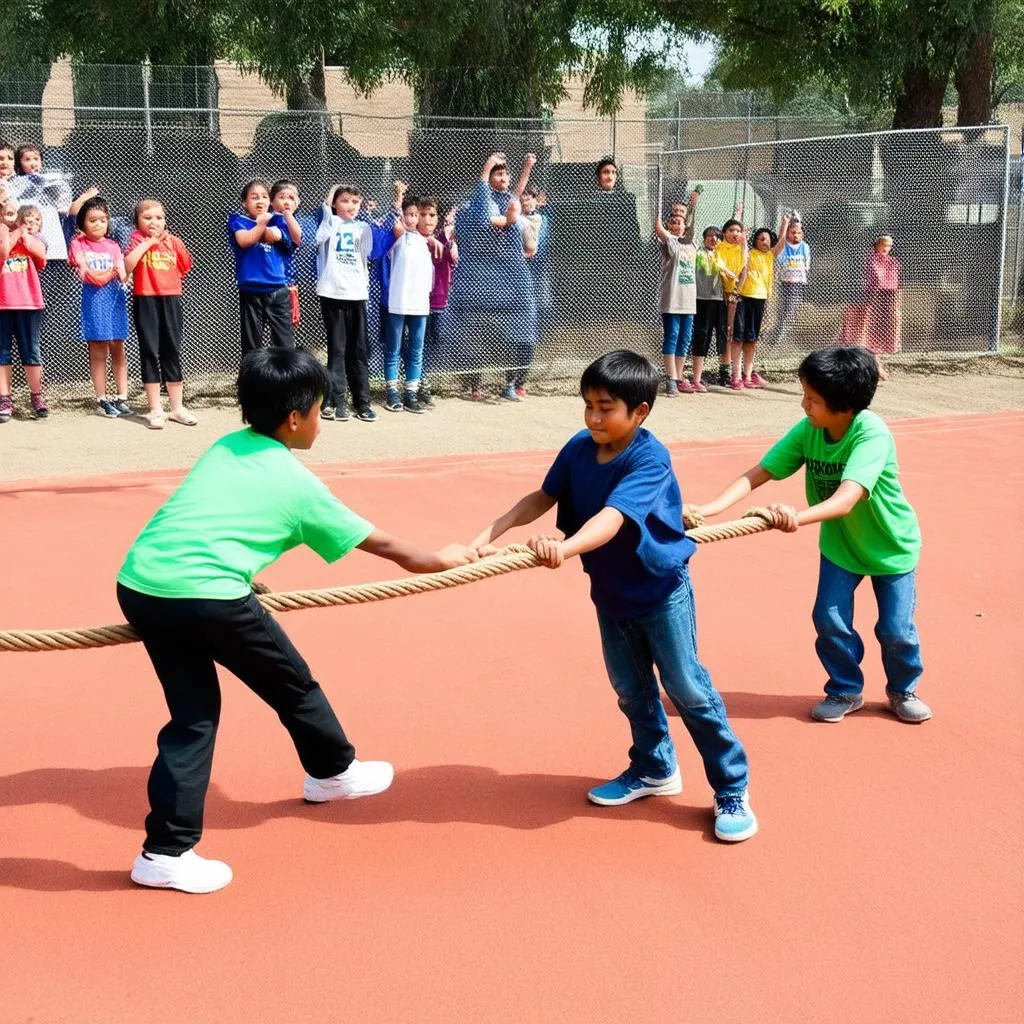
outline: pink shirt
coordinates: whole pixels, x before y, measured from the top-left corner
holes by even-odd
[[[44,302],[40,285],[38,271],[45,266],[46,260],[30,254],[19,238],[0,269],[0,309],[44,309]],[[34,235],[37,240],[42,241],[41,235]]]
[[[72,241],[69,252],[68,262],[77,269],[80,277],[84,280],[84,274],[88,271],[98,272],[111,270],[119,267],[123,269],[123,255],[120,248],[115,241],[109,238],[103,238],[97,241],[90,241],[84,234],[79,234]]]
[[[890,292],[898,291],[900,287],[900,265],[897,259],[890,254],[881,254],[874,251],[869,257],[865,269],[865,288],[867,292],[885,291]]]
[[[432,255],[434,274],[433,286],[430,295],[429,302],[431,310],[441,310],[446,308],[451,281],[454,262],[452,255],[452,243],[439,234],[438,238],[443,244],[443,249],[440,257]]]

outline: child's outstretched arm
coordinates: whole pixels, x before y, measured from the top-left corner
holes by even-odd
[[[515,191],[515,195],[520,198],[529,182],[530,176],[533,169],[537,162],[537,158],[535,154],[531,153],[527,153],[524,157],[521,173]]]
[[[774,479],[762,465],[758,464],[733,481],[714,499],[710,502],[686,507],[694,508],[706,517],[711,517],[719,514],[749,495],[753,490]]]
[[[663,242],[670,236],[669,233],[665,227],[659,212],[656,216],[654,223],[654,231],[657,238]]]
[[[771,250],[774,256],[778,256],[785,248],[788,229],[791,222],[791,216],[788,214],[784,214],[781,219],[777,236],[777,241]]]
[[[366,539],[358,545],[359,549],[393,562],[409,572],[424,573],[440,571],[478,560],[477,552],[471,547],[459,544],[451,544],[435,552],[430,552],[375,528]]]
[[[552,508],[557,500],[539,489],[528,494],[521,499],[505,513],[490,524],[471,541],[469,547],[475,549],[486,548],[510,529],[533,522]]]
[[[699,201],[700,193],[695,189],[690,195],[685,217],[684,230],[680,239],[686,244],[693,244],[695,232],[695,214],[697,205]]]
[[[563,540],[547,535],[533,536],[527,543],[548,568],[559,568],[566,559],[592,551],[610,542],[620,531],[625,521],[624,513],[611,506],[607,506],[598,513],[585,522],[581,528],[569,538]]]

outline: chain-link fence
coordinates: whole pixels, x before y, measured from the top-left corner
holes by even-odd
[[[171,230],[182,237],[195,258],[184,294],[183,368],[191,391],[226,393],[239,357],[239,305],[226,234],[226,217],[239,209],[239,188],[250,178],[293,178],[301,189],[303,242],[296,262],[302,314],[297,343],[323,354],[325,338],[316,296],[315,232],[321,203],[331,184],[354,180],[383,211],[390,207],[394,180],[407,180],[413,193],[438,196],[442,213],[454,208],[461,253],[434,351],[428,353],[429,374],[440,387],[457,387],[467,374],[486,373],[498,380],[523,362],[523,343],[531,350],[534,383],[569,388],[579,366],[603,350],[627,345],[659,358],[662,341],[658,289],[660,255],[652,224],[657,213],[701,183],[696,229],[726,221],[742,198],[747,227],[776,226],[781,209],[799,209],[813,260],[795,328],[781,344],[763,345],[765,361],[782,365],[810,347],[863,338],[863,267],[876,234],[892,233],[902,268],[902,351],[985,351],[997,345],[1007,202],[1008,135],[1005,129],[897,132],[674,149],[675,122],[594,120],[489,121],[226,110],[147,108],[145,117],[103,108],[47,109],[47,132],[62,141],[45,149],[45,169],[75,194],[95,183],[110,203],[117,231],[126,236],[136,201],[153,196],[165,202]],[[474,221],[468,202],[489,153],[507,152],[513,187],[525,153],[539,157],[530,181],[544,192],[540,248],[533,257],[488,242],[490,227]],[[65,396],[87,393],[88,357],[79,335],[80,284],[58,259],[45,272],[44,368],[51,392]],[[36,112],[6,107],[0,135],[16,142],[41,137]],[[368,312],[372,371],[382,372],[379,299],[372,272]],[[595,163],[613,152],[618,160],[619,180],[610,192],[597,188]],[[135,338],[129,343],[130,371],[139,379]],[[769,300],[766,340],[779,334]]]

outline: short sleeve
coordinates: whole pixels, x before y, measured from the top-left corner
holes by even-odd
[[[775,479],[783,479],[792,475],[802,466],[805,460],[805,435],[808,425],[806,421],[800,421],[763,456],[760,465]]]
[[[189,272],[192,266],[192,257],[184,243],[178,236],[169,236],[171,244],[175,252],[178,272],[183,276]]]
[[[625,472],[605,500],[605,507],[615,508],[626,517],[639,525],[643,525],[652,511],[661,504],[666,489],[674,478],[671,466],[665,461],[655,458],[646,458]]]
[[[309,499],[302,510],[299,526],[299,535],[302,543],[309,547],[328,563],[336,561],[364,541],[374,529],[373,525],[350,510],[336,498],[322,482],[310,474]]]
[[[892,448],[891,435],[883,428],[868,428],[863,437],[858,439],[852,447],[842,475],[842,481],[850,480],[862,486],[870,495],[875,485],[888,463]]]
[[[564,446],[559,452],[547,473],[541,487],[542,491],[551,498],[558,500],[564,496],[567,492],[572,451],[576,447],[575,438]]]

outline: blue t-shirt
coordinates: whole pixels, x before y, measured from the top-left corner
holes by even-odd
[[[281,241],[275,243],[259,242],[247,248],[240,247],[235,237],[235,231],[252,229],[256,224],[255,220],[243,214],[233,214],[228,218],[227,231],[229,244],[235,259],[235,275],[239,291],[258,293],[270,293],[288,285],[287,262],[294,248],[290,238],[288,225],[283,216],[275,212],[267,223],[267,227],[276,227],[281,233]]]
[[[635,619],[651,612],[677,588],[696,545],[686,535],[682,519],[682,499],[668,450],[648,430],[641,428],[628,448],[608,463],[598,463],[598,447],[586,429],[576,434],[560,451],[543,482],[542,491],[557,501],[557,525],[569,538],[605,507],[614,507],[626,518],[620,532],[606,544],[580,557],[591,582],[591,598],[600,612],[615,620]]]

